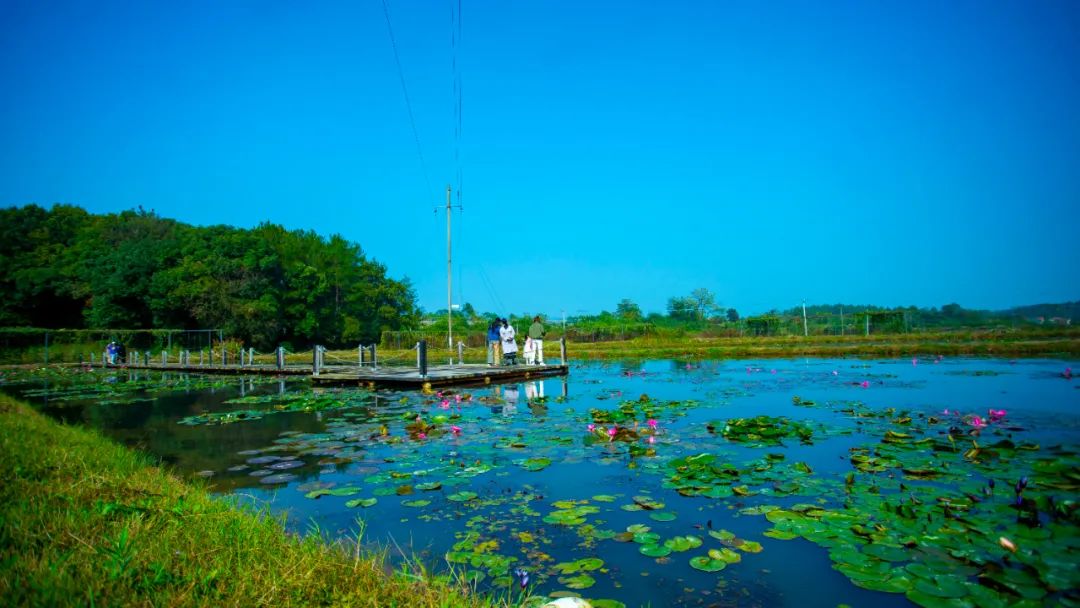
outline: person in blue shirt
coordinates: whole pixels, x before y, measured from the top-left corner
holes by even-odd
[[[502,325],[500,318],[496,318],[492,322],[488,329],[488,333],[487,337],[488,343],[488,366],[500,365],[500,343],[501,337],[500,332]]]

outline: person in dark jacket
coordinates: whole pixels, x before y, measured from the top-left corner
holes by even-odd
[[[546,331],[542,323],[539,315],[536,315],[528,331],[528,337],[532,339],[535,361],[540,365],[544,365],[543,345],[543,341]]]

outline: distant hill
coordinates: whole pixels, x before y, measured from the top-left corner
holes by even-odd
[[[1069,302],[1053,304],[1039,304],[1015,307],[998,313],[1005,316],[1018,317],[1031,320],[1042,318],[1048,321],[1054,318],[1058,318],[1072,320],[1080,320],[1080,301]]]

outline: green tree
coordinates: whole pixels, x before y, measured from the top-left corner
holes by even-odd
[[[616,315],[621,318],[628,321],[639,321],[643,316],[640,307],[635,303],[629,299],[624,298],[617,304]]]

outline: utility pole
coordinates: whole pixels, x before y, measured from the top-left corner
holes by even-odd
[[[804,337],[808,337],[808,328],[806,311],[805,298],[802,303],[802,309],[804,325]]]
[[[448,184],[446,191],[446,208],[447,230],[447,284],[448,306],[448,348],[453,352],[452,327],[452,289],[451,284],[452,278],[451,263],[451,186]]]

